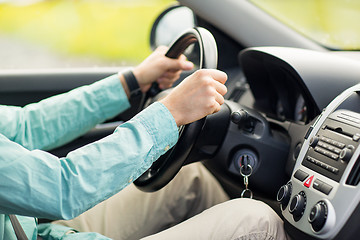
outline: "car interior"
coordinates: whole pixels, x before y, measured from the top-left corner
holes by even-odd
[[[355,51],[343,51],[330,48],[308,38],[267,13],[249,1],[179,0],[177,4],[166,9],[155,21],[149,37],[153,49],[160,45],[171,46],[167,54],[174,59],[183,53],[199,68],[218,68],[228,74],[226,101],[220,111],[196,122],[181,127],[179,142],[155,163],[148,171],[135,181],[135,185],[141,190],[149,192],[158,190],[167,184],[184,165],[201,161],[217,179],[231,198],[250,197],[263,201],[272,207],[284,221],[285,229],[292,239],[357,239],[360,232],[357,227],[360,214],[360,188],[360,151],[358,147],[360,139],[360,53]],[[82,85],[89,84],[117,72],[119,68],[75,69],[50,70],[0,70],[0,104],[23,106]],[[131,108],[113,119],[99,125],[83,136],[66,145],[49,151],[60,157],[77,148],[111,134],[118,125],[127,120],[167,92],[160,92],[154,87],[154,92],[145,96],[136,96],[131,99]],[[193,72],[183,72],[179,82]]]

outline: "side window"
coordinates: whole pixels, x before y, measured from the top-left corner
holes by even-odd
[[[156,17],[168,6],[176,2],[172,0],[122,0],[116,1],[90,0],[1,0],[0,5],[0,69],[31,68],[93,67],[132,65],[140,62],[151,52],[149,42],[151,27]]]

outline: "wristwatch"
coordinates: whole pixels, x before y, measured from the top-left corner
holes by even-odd
[[[126,83],[127,83],[128,88],[130,93],[130,96],[132,96],[138,93],[140,89],[140,87],[137,80],[132,71],[133,70],[128,70],[122,73]]]

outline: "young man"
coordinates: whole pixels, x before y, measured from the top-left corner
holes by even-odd
[[[66,143],[91,129],[95,125],[115,116],[129,107],[128,96],[133,87],[137,85],[144,92],[148,90],[152,82],[157,81],[162,89],[168,87],[178,78],[181,70],[189,70],[193,66],[183,58],[174,60],[165,57],[166,48],[160,48],[134,69],[132,73],[114,75],[94,83],[22,108],[11,106],[0,106],[1,119],[0,124],[0,239],[16,239],[8,214],[16,214],[28,238],[36,239],[38,233],[47,238],[66,235],[69,229],[50,226],[41,227],[39,233],[34,216],[52,219],[71,219],[122,190],[145,171],[161,155],[176,143],[178,136],[178,126],[192,122],[219,110],[224,101],[226,74],[216,70],[201,70],[188,77],[170,94],[159,102],[154,103],[129,121],[118,127],[114,133],[105,138],[71,152],[65,157],[60,159],[44,151]],[[91,237],[94,233],[81,233],[75,239]]]
[[[17,214],[21,225],[29,239],[35,239],[40,235],[42,239],[135,239],[158,233],[147,238],[152,239],[281,239],[286,238],[281,221],[271,209],[261,202],[240,199],[225,202],[229,198],[214,178],[201,164],[194,164],[184,167],[171,183],[157,193],[144,193],[129,184],[144,172],[160,155],[164,153],[176,143],[178,136],[178,126],[192,122],[219,110],[224,101],[226,74],[216,70],[201,70],[188,77],[165,98],[151,105],[129,121],[119,126],[112,135],[71,152],[65,157],[60,159],[42,150],[50,149],[63,144],[84,133],[99,123],[118,114],[129,107],[128,98],[136,80],[142,92],[147,92],[152,82],[157,81],[161,88],[170,87],[178,77],[181,70],[190,70],[193,64],[186,62],[183,58],[176,60],[164,57],[166,48],[159,48],[131,72],[114,75],[93,84],[24,107],[0,106],[0,175],[0,239],[16,239],[8,214]],[[72,220],[37,225],[35,217],[41,217],[51,219],[71,219],[80,216]],[[202,214],[195,215],[214,205]]]

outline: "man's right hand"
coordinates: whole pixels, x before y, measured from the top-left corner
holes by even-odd
[[[224,103],[224,96],[227,92],[227,88],[224,84],[227,79],[226,73],[213,69],[203,69],[197,71],[185,79],[168,95],[159,102],[163,103],[166,106],[173,116],[178,127],[195,121],[220,110],[220,106]]]

